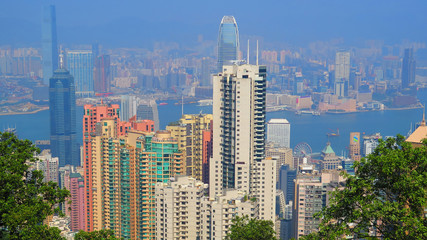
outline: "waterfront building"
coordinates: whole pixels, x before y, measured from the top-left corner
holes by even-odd
[[[416,68],[416,63],[415,59],[413,55],[413,48],[409,48],[404,50],[404,56],[402,64],[402,70],[401,75],[402,89],[408,88],[411,84],[415,82],[415,78],[416,72],[415,74]]]
[[[365,157],[372,153],[379,144],[378,138],[379,140],[381,137],[380,133],[377,133],[373,135],[367,135],[363,136],[363,152]]]
[[[110,92],[110,84],[111,80],[110,69],[110,57],[111,56],[107,55],[96,56],[94,52],[94,91],[97,93],[106,93]]]
[[[120,119],[123,121],[130,121],[128,120],[137,114],[137,112],[138,98],[134,96],[124,95],[122,96],[121,97],[120,117]]]
[[[203,131],[211,128],[212,118],[213,120],[212,114],[184,114],[178,122],[172,123],[167,126],[166,130],[170,131],[173,138],[177,139],[179,148],[183,153],[186,160],[186,170],[185,172],[187,176],[191,176],[196,179],[202,181],[203,171],[203,148],[204,144],[203,137]]]
[[[336,155],[332,148],[330,144],[330,142],[328,142],[325,148],[322,150],[321,155],[321,169],[324,170],[329,170],[338,169],[341,165],[341,161],[339,157],[337,156]]]
[[[55,71],[53,76],[50,78],[49,87],[49,101],[50,123],[50,143],[51,153],[53,157],[59,157],[59,167],[64,166],[68,164],[78,166],[80,162],[79,159],[78,146],[76,140],[76,109],[75,92],[74,79],[61,63],[60,68]]]
[[[423,145],[423,140],[426,138],[427,134],[427,128],[424,114],[423,113],[423,118],[420,124],[415,130],[406,140],[406,142],[409,142],[415,148],[422,147]]]
[[[43,83],[49,86],[49,80],[52,76],[54,71],[58,68],[58,55],[56,23],[56,11],[54,5],[44,5],[42,11],[42,24],[41,22],[42,28],[42,49],[43,79]]]
[[[202,59],[201,66],[201,78],[199,84],[199,86],[212,86],[211,81],[211,59],[207,57],[203,57]]]
[[[349,155],[352,160],[356,161],[360,161],[361,157],[360,148],[360,132],[352,132],[351,131],[350,136]]]
[[[263,66],[244,64],[241,65],[236,64],[223,67],[223,71],[213,76],[213,86],[214,90],[213,105],[213,157],[210,162],[210,191],[211,197],[222,193],[223,189],[237,189],[249,193],[251,181],[250,175],[254,171],[255,163],[263,160],[265,156],[265,122],[266,82],[266,68]]]
[[[71,50],[67,52],[67,67],[75,80],[76,90],[76,95],[82,97],[92,96],[94,92],[93,69],[93,56],[91,50]]]
[[[267,142],[272,143],[277,146],[279,147],[283,147],[290,148],[290,123],[285,119],[270,119],[270,120],[267,124]]]
[[[348,90],[350,75],[350,52],[346,51],[338,51],[337,53],[336,51],[335,66],[335,77],[334,86],[335,92],[334,90],[335,95],[336,95],[340,97],[346,97],[348,94]]]
[[[218,55],[217,72],[223,72],[223,65],[229,65],[233,61],[238,60],[239,44],[239,36],[238,27],[235,18],[232,16],[224,16],[221,21],[219,29],[218,40]]]
[[[138,105],[137,110],[137,119],[140,120],[153,120],[155,124],[155,131],[160,130],[159,127],[159,116],[157,106],[157,104],[155,100],[152,100],[148,102],[150,103],[144,104],[142,104]]]

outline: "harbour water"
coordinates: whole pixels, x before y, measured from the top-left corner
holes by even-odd
[[[394,136],[398,134],[406,135],[410,129],[410,125],[421,121],[423,109],[410,109],[406,110],[394,110],[371,112],[365,112],[346,114],[324,114],[320,116],[315,116],[308,114],[296,115],[292,112],[283,111],[267,113],[267,120],[274,118],[287,118],[291,125],[291,148],[299,143],[304,142],[308,143],[314,152],[320,152],[325,146],[328,140],[337,154],[347,154],[347,147],[349,143],[349,133],[355,131],[364,134],[373,134],[379,132],[383,136]],[[1,130],[16,126],[18,137],[31,140],[31,141],[49,139],[49,111],[43,111],[33,114],[0,116],[0,126]],[[160,121],[160,128],[164,130],[168,123],[178,120],[181,115],[181,105],[175,105],[175,101],[166,101],[167,105],[158,106],[159,117]],[[184,104],[184,114],[212,113],[212,106],[200,106],[196,103]],[[82,127],[83,106],[77,107],[77,131],[78,141],[82,143]],[[427,104],[427,90],[422,90],[418,92],[418,97],[423,104]],[[328,137],[326,133],[336,132],[339,128],[339,136]]]

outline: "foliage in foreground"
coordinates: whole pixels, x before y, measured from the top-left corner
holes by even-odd
[[[247,216],[241,217],[237,216],[232,219],[232,224],[226,237],[225,236],[225,240],[276,240],[274,228],[274,225],[272,221],[265,220],[251,219]]]
[[[42,171],[31,171],[27,162],[35,162],[34,153],[41,151],[28,140],[20,140],[14,134],[8,133],[0,133],[0,235],[0,239],[61,239],[60,232],[58,228],[49,228],[41,224],[48,216],[59,212],[59,209],[53,207],[64,202],[69,195],[68,190],[63,190],[59,188],[57,184],[52,182],[44,183]]]
[[[330,204],[318,215],[322,220],[318,232],[305,237],[305,239],[341,239],[348,235],[356,239],[427,239],[427,223],[425,212],[427,205],[427,139],[423,143],[423,147],[413,148],[411,144],[406,142],[403,136],[398,135],[397,138],[390,138],[385,141],[381,140],[379,145],[373,153],[355,164],[356,171],[355,176],[347,176],[345,189],[332,191]]]
[[[110,229],[104,229],[102,230],[89,232],[79,231],[75,236],[75,240],[117,240],[120,238],[116,238],[114,235],[114,231]]]

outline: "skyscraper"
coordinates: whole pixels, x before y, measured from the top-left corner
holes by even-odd
[[[350,75],[350,52],[346,51],[338,51],[337,53],[336,51],[335,66],[335,76],[334,89],[335,95],[339,96],[340,97],[344,97],[348,95],[348,90]]]
[[[179,149],[183,152],[186,159],[186,175],[194,178],[198,180],[202,180],[203,166],[203,130],[209,130],[212,120],[212,114],[184,114],[179,121],[179,124],[171,124],[166,127],[166,130],[170,131],[172,137],[178,140]]]
[[[137,114],[137,108],[138,98],[134,96],[124,95],[122,96],[121,97],[120,117],[120,119],[123,121],[127,121],[131,118]]]
[[[211,86],[211,82],[210,65],[210,58],[206,57],[205,56],[202,60],[201,65],[201,73],[200,86]]]
[[[408,86],[415,81],[415,75],[416,63],[415,59],[413,55],[413,48],[409,48],[404,50],[404,56],[402,66],[402,74],[401,78],[402,84],[402,89],[410,87]]]
[[[105,93],[110,91],[110,83],[111,79],[110,72],[110,56],[108,55],[100,55],[102,56],[94,57],[95,61],[94,66],[94,91],[97,93]]]
[[[237,24],[235,18],[232,16],[224,16],[222,19],[219,30],[218,43],[218,58],[217,71],[222,72],[223,65],[229,65],[232,60],[238,60],[239,42],[239,36]]]
[[[49,80],[52,76],[54,71],[58,68],[58,51],[57,44],[56,21],[56,13],[54,5],[47,5],[43,6],[42,15],[42,50],[43,60],[42,58],[43,64],[43,83],[47,85],[49,84]]]
[[[78,148],[76,140],[76,109],[75,92],[74,79],[66,69],[62,66],[54,72],[54,74],[50,80],[49,87],[49,100],[50,122],[50,131],[51,149],[52,157],[59,157],[59,166],[61,167],[67,164],[76,166],[80,165]]]
[[[130,127],[130,124],[126,125],[119,122],[119,112],[120,110],[119,105],[115,104],[112,105],[102,104],[97,106],[89,105],[84,105],[83,126],[83,155],[85,182],[84,180],[86,194],[85,201],[85,205],[87,221],[85,221],[85,225],[86,231],[92,231],[97,228],[94,228],[93,207],[94,202],[93,197],[93,181],[95,172],[93,172],[92,149],[92,140],[95,136],[97,123],[104,119],[104,118],[113,119],[118,122],[117,127],[117,132],[119,136],[123,135],[127,132]]]
[[[137,119],[140,120],[153,120],[155,124],[155,131],[160,130],[159,127],[159,116],[157,106],[157,104],[155,100],[151,100],[149,103],[145,104],[140,104],[137,108]]]
[[[223,188],[235,188],[250,193],[251,172],[254,168],[254,162],[263,160],[265,154],[264,150],[265,146],[265,115],[266,93],[266,66],[261,66],[245,64],[241,65],[234,65],[224,66],[223,71],[213,77],[214,100],[213,105],[213,158],[210,162],[210,195],[222,194]]]
[[[360,132],[351,132],[350,135],[350,139],[349,154],[351,159],[355,161],[360,161],[361,157],[360,148]]]
[[[74,77],[76,85],[76,95],[81,96],[92,96],[94,92],[93,69],[93,58],[92,51],[88,50],[76,50],[72,51],[67,51],[67,66],[72,76]]]
[[[282,147],[290,148],[290,126],[289,122],[285,119],[271,119],[267,124],[267,141],[273,143],[275,146]]]

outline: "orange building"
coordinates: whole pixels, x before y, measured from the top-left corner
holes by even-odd
[[[360,132],[352,132],[350,133],[350,137],[349,154],[351,159],[355,161],[360,161],[361,157],[360,152]]]

